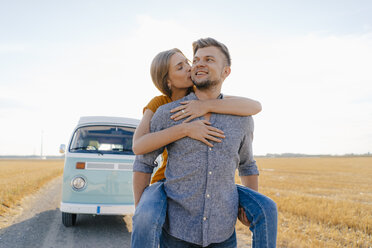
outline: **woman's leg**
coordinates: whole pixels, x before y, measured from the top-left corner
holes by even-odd
[[[164,189],[164,182],[157,182],[146,188],[142,195],[139,203],[136,208],[132,221],[131,248],[158,248],[160,236],[162,232],[162,227],[165,221],[167,205],[167,198]]]
[[[277,207],[275,202],[266,196],[248,188],[240,185],[237,185],[239,196],[239,205],[243,208],[250,223],[250,229],[253,235],[252,248],[276,247],[277,229]]]

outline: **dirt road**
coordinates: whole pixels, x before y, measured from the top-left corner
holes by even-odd
[[[14,219],[10,220],[9,226],[5,227],[0,230],[0,248],[21,248],[30,247],[35,248],[84,247],[103,247],[105,248],[130,247],[130,239],[131,217],[115,216],[102,216],[80,215],[78,217],[76,226],[71,228],[64,227],[61,221],[61,214],[59,209],[59,205],[61,197],[61,177],[49,183],[38,193],[34,195],[22,203],[23,210],[21,215]]]

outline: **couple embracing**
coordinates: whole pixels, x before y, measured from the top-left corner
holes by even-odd
[[[137,155],[133,167],[133,187],[136,209],[133,219],[131,247],[140,248],[153,248],[162,247],[167,248],[190,247],[237,248],[235,225],[237,218],[251,230],[253,235],[252,247],[275,247],[277,230],[277,206],[270,198],[258,193],[258,170],[252,153],[253,123],[252,116],[261,110],[261,104],[248,98],[221,95],[222,82],[230,75],[231,58],[227,47],[213,38],[198,39],[193,44],[193,55],[192,66],[180,50],[172,49],[159,53],[154,59],[151,66],[151,76],[155,86],[164,94],[152,99],[144,109],[144,115],[133,139],[133,150]],[[163,163],[151,179],[154,168],[158,166],[156,158],[163,153]],[[242,185],[235,185],[235,170],[238,169]]]

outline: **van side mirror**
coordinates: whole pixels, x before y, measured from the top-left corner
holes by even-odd
[[[66,148],[65,144],[61,144],[59,150],[60,153],[63,154],[65,153]]]

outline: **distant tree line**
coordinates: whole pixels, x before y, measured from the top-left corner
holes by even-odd
[[[265,155],[259,155],[254,157],[258,157],[270,158],[285,157],[361,157],[372,156],[372,154],[370,152],[363,154],[359,154],[351,153],[340,155],[322,154],[311,154],[293,153],[279,153],[281,154],[273,153],[268,153]]]

